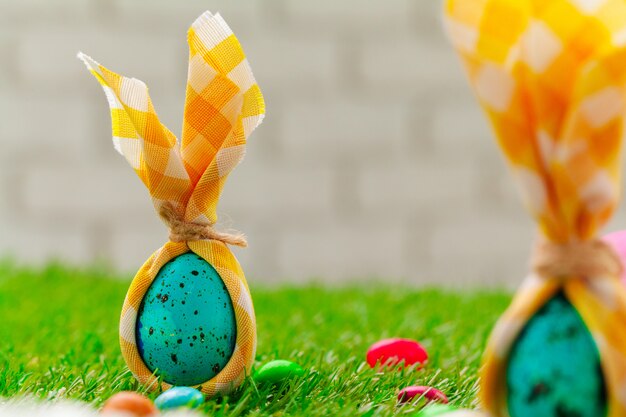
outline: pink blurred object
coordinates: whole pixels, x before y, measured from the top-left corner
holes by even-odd
[[[434,388],[426,386],[410,386],[402,389],[398,394],[398,400],[400,403],[404,403],[412,401],[415,397],[422,397],[429,401],[433,401],[440,402],[446,405],[449,401],[446,395],[442,392]]]
[[[601,238],[613,248],[620,258],[623,264],[626,266],[626,230],[609,233]],[[626,269],[625,267],[621,277],[622,282],[626,285]]]

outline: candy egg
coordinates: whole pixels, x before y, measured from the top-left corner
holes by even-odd
[[[589,331],[578,313],[563,294],[557,294],[530,319],[514,344],[509,359],[506,378],[509,413],[511,417],[555,417],[564,416],[595,417],[607,415],[606,389],[600,364],[599,353]]]
[[[403,361],[405,367],[417,364],[422,364],[426,362],[428,357],[426,350],[416,341],[408,339],[396,338],[392,338],[382,340],[372,345],[368,350],[366,355],[367,363],[373,368],[377,364],[387,366],[392,366]]]
[[[285,360],[275,360],[269,362],[263,366],[254,374],[253,378],[258,384],[271,383],[278,383],[292,377],[302,376],[304,374],[304,370],[296,363]]]
[[[106,401],[102,409],[102,414],[117,413],[124,413],[139,417],[154,416],[158,414],[158,411],[154,404],[147,398],[137,393],[125,391],[115,394]]]
[[[163,266],[147,291],[137,314],[136,337],[139,354],[150,371],[156,371],[168,384],[190,386],[206,382],[219,373],[228,362],[233,353],[236,339],[236,320],[232,302],[225,285],[216,270],[202,258],[194,253],[189,252],[175,258]]]
[[[399,402],[403,403],[408,402],[418,397],[422,397],[429,401],[438,401],[444,403],[448,403],[448,399],[446,395],[441,391],[431,387],[425,386],[410,386],[404,388],[399,392],[397,397]]]
[[[169,410],[182,407],[191,408],[198,408],[204,401],[204,395],[199,391],[193,388],[187,387],[174,387],[160,394],[155,401],[156,407],[160,410]]]

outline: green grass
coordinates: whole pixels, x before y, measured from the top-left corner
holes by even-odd
[[[268,289],[252,286],[258,322],[259,339],[256,366],[277,358],[296,361],[308,370],[306,377],[290,381],[279,388],[257,387],[249,380],[229,397],[210,400],[202,407],[207,414],[218,416],[376,416],[409,415],[419,409],[421,403],[399,407],[395,400],[398,389],[408,385],[431,385],[445,392],[456,407],[473,407],[476,401],[477,375],[481,353],[490,329],[509,301],[509,294],[493,292],[458,292],[380,285],[331,289],[315,286]],[[0,264],[0,398],[27,394],[42,398],[67,397],[91,402],[98,406],[111,395],[122,390],[141,390],[126,368],[119,351],[117,330],[119,310],[129,283],[102,269],[75,269],[54,265],[39,269],[28,269],[6,262]],[[422,342],[431,356],[424,370],[377,372],[365,365],[365,353],[369,345],[382,338],[396,336],[413,338]]]

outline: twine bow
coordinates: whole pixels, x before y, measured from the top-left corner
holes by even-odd
[[[588,278],[608,276],[613,276],[617,277],[621,275],[623,268],[620,258],[610,246],[602,240],[596,239],[585,241],[576,241],[560,244],[544,240],[539,242],[534,249],[531,260],[531,268],[542,277],[550,279],[566,279],[572,277],[581,277]]]
[[[190,222],[186,222],[184,218],[171,202],[168,201],[162,204],[159,210],[159,214],[161,218],[169,227],[169,239],[173,242],[186,242],[204,240],[217,240],[229,245],[243,247],[247,247],[247,241],[244,234],[237,232],[231,233],[218,231],[213,228],[213,224],[205,224]]]

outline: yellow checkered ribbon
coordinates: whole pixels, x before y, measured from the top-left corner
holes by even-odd
[[[626,2],[618,0],[447,0],[445,8],[447,32],[464,63],[471,84],[492,125],[499,144],[525,197],[526,205],[537,221],[545,239],[556,244],[594,239],[598,230],[609,219],[618,201],[620,185],[620,156],[626,95]],[[481,381],[482,406],[493,416],[507,417],[505,374],[508,356],[514,342],[528,320],[559,291],[563,292],[581,315],[598,346],[608,395],[608,417],[626,416],[626,294],[617,276],[573,277],[564,280],[539,278],[534,272],[527,279],[494,330],[487,347]]]
[[[263,98],[239,42],[221,16],[205,12],[191,26],[188,33],[190,53],[182,139],[180,148],[175,136],[159,121],[145,84],[137,79],[124,77],[109,70],[83,54],[78,55],[103,87],[111,109],[114,147],[125,157],[149,190],[157,213],[167,203],[183,213],[185,222],[211,226],[217,221],[216,208],[226,178],[243,157],[247,138],[261,122],[265,111]],[[201,240],[190,242],[169,242],[154,253],[138,272],[131,284],[122,309],[120,328],[121,351],[130,369],[140,382],[156,389],[160,380],[146,366],[139,354],[135,338],[136,319],[143,297],[160,270],[167,262],[184,253],[192,251],[202,257],[214,267],[224,282],[234,305],[237,327],[236,345],[232,356],[226,366],[214,378],[196,386],[209,396],[227,392],[239,385],[250,371],[256,350],[256,325],[252,300],[242,269],[226,244],[217,240]],[[167,382],[161,382],[162,390],[171,387]]]

